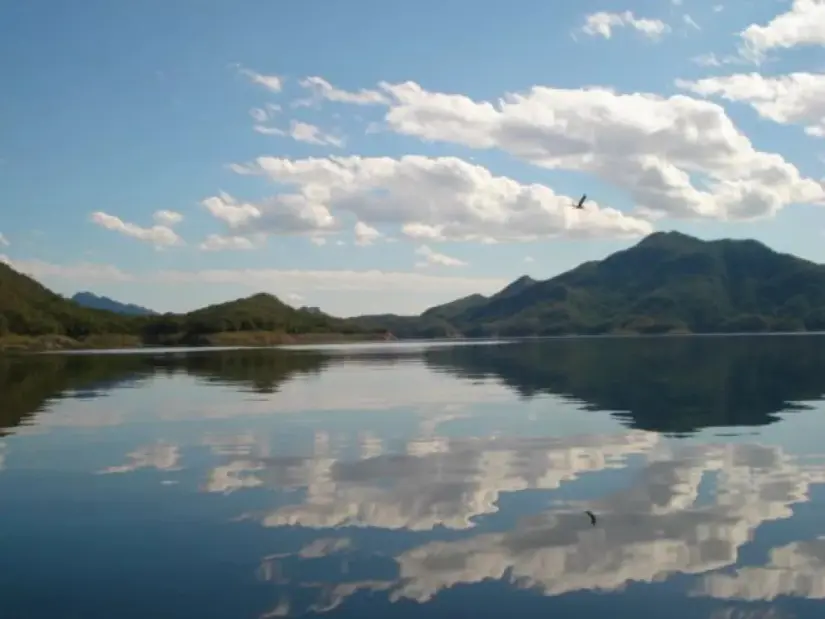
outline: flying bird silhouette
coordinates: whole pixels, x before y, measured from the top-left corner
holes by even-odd
[[[574,203],[572,207],[579,209],[583,209],[584,207],[583,205],[586,199],[587,199],[587,195],[585,194],[584,193],[578,203]]]
[[[584,512],[589,516],[592,525],[595,526],[596,524],[596,517],[590,510]]]

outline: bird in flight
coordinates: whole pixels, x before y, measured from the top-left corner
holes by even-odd
[[[584,207],[583,205],[586,199],[587,199],[587,195],[585,194],[584,193],[578,203],[574,203],[572,207],[579,209],[583,209]]]
[[[596,524],[596,517],[590,510],[584,512],[589,516],[592,525],[595,526]]]

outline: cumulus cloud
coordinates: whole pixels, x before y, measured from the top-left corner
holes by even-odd
[[[825,46],[825,3],[821,0],[794,0],[790,9],[786,12],[777,16],[765,25],[752,24],[740,33],[744,46],[743,51],[752,56],[756,60],[761,60],[767,52],[776,49],[786,49],[799,46]]]
[[[250,239],[243,236],[224,236],[216,234],[210,234],[199,246],[200,250],[209,251],[240,250],[252,250],[258,246]]]
[[[238,202],[235,198],[224,192],[220,192],[219,195],[208,198],[202,201],[202,205],[216,218],[224,222],[231,228],[236,228],[248,223],[251,220],[256,219],[261,217],[261,211],[255,206],[251,204]]]
[[[179,223],[183,220],[183,215],[177,212],[168,210],[159,210],[154,213],[153,216],[154,221],[159,225],[165,226],[170,228]]]
[[[621,13],[598,12],[586,16],[584,26],[580,29],[584,33],[591,36],[600,36],[607,39],[612,37],[615,28],[632,28],[646,37],[653,39],[658,39],[664,34],[670,31],[670,27],[662,21],[657,19],[638,18],[630,11],[625,11]]]
[[[289,130],[284,130],[276,127],[261,125],[256,125],[252,128],[257,132],[265,135],[282,136],[289,137],[299,142],[316,145],[331,146],[338,148],[344,147],[345,142],[343,138],[323,131],[318,126],[303,122],[294,120],[291,121]]]
[[[354,231],[356,245],[365,246],[372,244],[383,235],[376,229],[360,221],[355,224]]]
[[[707,78],[694,81],[676,80],[676,86],[703,96],[718,96],[726,100],[745,103],[751,106],[762,117],[778,123],[804,125],[807,134],[819,137],[825,137],[825,74],[795,73],[770,77],[753,72],[751,73]]]
[[[436,265],[437,266],[458,267],[467,266],[467,262],[449,256],[445,254],[436,252],[426,245],[422,245],[416,249],[415,253],[423,258],[423,261],[416,263],[416,266],[423,267]]]
[[[245,68],[240,68],[240,73],[246,77],[252,82],[262,86],[272,92],[277,93],[281,92],[283,88],[283,81],[281,77],[277,75],[267,75]]]
[[[282,109],[280,105],[268,103],[263,107],[257,107],[250,109],[249,113],[250,115],[256,123],[261,124],[271,120]]]
[[[821,203],[825,197],[821,183],[801,176],[798,169],[778,154],[757,151],[717,103],[680,95],[668,97],[643,93],[621,94],[606,88],[563,89],[535,86],[525,93],[507,95],[496,104],[456,94],[429,92],[413,82],[381,85],[393,98],[385,118],[387,126],[399,133],[434,141],[449,142],[479,149],[500,149],[536,165],[550,169],[589,172],[625,190],[643,212],[659,212],[673,217],[745,220],[773,215],[789,203]]]
[[[296,102],[298,106],[316,105],[324,100],[328,101],[358,105],[370,105],[383,104],[387,102],[386,95],[376,90],[363,89],[353,92],[346,91],[335,87],[321,77],[314,76],[305,78],[299,82],[302,87],[310,91],[311,95],[309,99],[303,99]]]
[[[613,208],[601,208],[595,201],[585,210],[571,209],[571,197],[556,194],[548,187],[537,184],[525,185],[507,177],[495,176],[487,169],[453,157],[431,158],[409,154],[399,159],[387,157],[336,157],[293,160],[273,157],[261,157],[248,164],[233,164],[230,168],[239,173],[263,175],[280,185],[294,188],[294,193],[282,193],[258,205],[250,205],[241,229],[278,234],[301,234],[341,230],[341,217],[335,213],[345,213],[370,226],[395,225],[408,237],[438,240],[492,241],[526,241],[566,234],[575,236],[638,237],[653,231],[649,221],[626,215]],[[212,212],[218,217],[221,208]]]
[[[151,244],[158,248],[167,247],[182,244],[182,239],[167,225],[157,224],[149,228],[141,227],[133,223],[125,222],[115,216],[98,211],[90,214],[90,221],[102,227]]]

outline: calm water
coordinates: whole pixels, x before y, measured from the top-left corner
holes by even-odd
[[[555,340],[490,345],[345,347],[307,350],[231,351],[0,358],[0,617],[12,619],[249,618],[312,616],[367,618],[552,617],[643,619],[823,619],[825,607],[825,336]],[[593,527],[583,510],[592,510],[599,520]]]

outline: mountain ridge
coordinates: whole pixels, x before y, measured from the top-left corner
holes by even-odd
[[[382,338],[431,338],[549,336],[568,335],[819,331],[825,329],[825,266],[788,254],[777,252],[758,241],[722,239],[706,241],[674,231],[653,233],[629,247],[542,281],[523,275],[492,295],[473,294],[428,309],[416,316],[385,314],[338,318],[311,307],[294,308],[272,294],[260,293],[184,313],[129,316],[105,310],[87,308],[57,294],[5,264],[0,264],[0,334],[38,336],[53,335],[85,340],[94,335],[119,334],[131,337],[134,345],[233,345],[292,343],[299,336],[336,336]]]
[[[139,305],[117,301],[109,297],[95,294],[89,291],[81,291],[72,296],[70,300],[84,307],[111,311],[115,313],[132,316],[157,315],[158,312]]]
[[[705,333],[759,331],[796,331],[825,329],[825,266],[788,254],[777,252],[758,241],[723,239],[705,241],[677,231],[655,232],[634,245],[599,260],[585,262],[559,275],[540,281],[523,275],[500,291],[457,312],[443,312],[457,302],[429,308],[418,317],[427,325],[416,325],[415,317],[404,317],[405,332],[413,338],[417,328],[431,334],[435,326],[430,318],[440,316],[447,336],[459,335],[470,337],[626,333]],[[383,325],[373,317],[352,319],[373,328]]]

